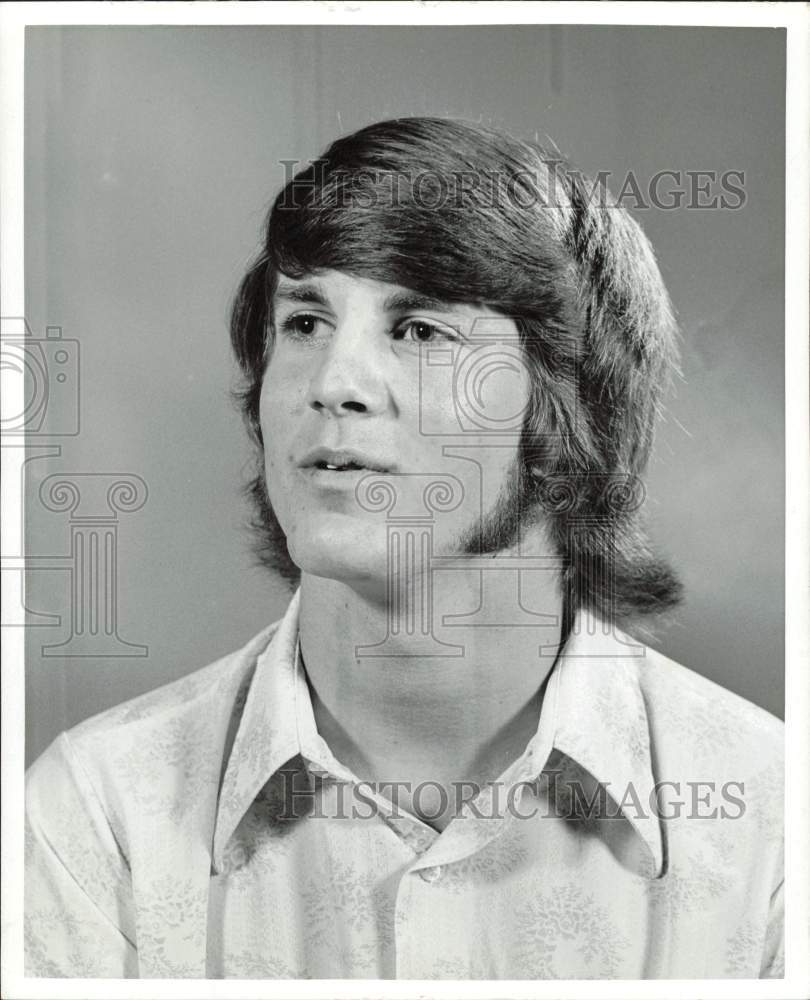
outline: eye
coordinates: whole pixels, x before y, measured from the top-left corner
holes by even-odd
[[[298,313],[284,319],[281,325],[282,332],[290,336],[305,339],[312,337],[316,332],[318,328],[318,324],[324,322],[321,318],[313,314],[303,313]]]
[[[452,329],[443,325],[438,325],[422,320],[408,320],[397,327],[393,332],[393,339],[416,343],[431,343],[439,339],[451,340],[455,341],[459,340],[458,334]]]

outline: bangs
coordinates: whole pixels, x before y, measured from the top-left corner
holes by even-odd
[[[440,142],[427,121],[412,125],[406,144],[400,131],[394,150],[384,135],[375,134],[375,142],[339,141],[323,157],[300,172],[277,197],[270,216],[267,237],[270,269],[294,278],[328,269],[408,287],[444,300],[489,305],[515,318],[541,319],[553,326],[563,319],[564,302],[571,300],[573,274],[557,234],[560,210],[548,204],[547,185],[542,169],[531,177],[525,169],[505,168],[503,154],[490,163],[482,162],[480,135],[473,150],[469,136],[461,129],[454,144],[443,121]]]

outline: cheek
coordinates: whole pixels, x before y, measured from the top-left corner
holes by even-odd
[[[530,401],[531,378],[521,351],[513,345],[487,344],[468,351],[449,351],[435,352],[438,361],[421,365],[419,390],[420,425],[428,433],[463,435],[471,441],[491,439],[495,436],[520,438]]]
[[[277,442],[278,416],[275,411],[274,403],[275,397],[266,379],[260,396],[259,417],[266,468],[270,468],[274,448]]]
[[[271,361],[264,379],[260,399],[259,414],[265,453],[268,457],[279,456],[291,448],[291,434],[300,423],[300,416],[305,401],[297,381],[285,374],[280,365],[274,365]]]
[[[285,471],[289,465],[287,458],[293,451],[293,438],[296,422],[289,403],[284,397],[277,380],[265,378],[260,399],[259,415],[263,446],[264,474],[268,495],[278,516],[283,516],[283,510],[289,491],[284,482]]]

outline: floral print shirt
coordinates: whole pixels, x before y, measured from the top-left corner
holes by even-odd
[[[583,613],[549,676],[536,735],[499,780],[479,791],[440,834],[347,771],[318,734],[298,649],[298,595],[283,618],[238,652],[196,673],[86,721],[57,739],[29,771],[27,785],[26,878],[26,975],[54,977],[161,977],[485,979],[782,977],[782,723],[762,710]]]

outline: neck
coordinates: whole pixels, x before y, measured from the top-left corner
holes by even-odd
[[[562,606],[556,574],[536,571],[521,574],[531,579],[531,610],[546,617],[533,619],[543,627],[517,626],[517,571],[456,570],[435,574],[433,636],[447,647],[435,645],[418,630],[391,636],[386,596],[305,574],[302,580],[300,615],[301,648],[310,685],[317,728],[337,758],[363,780],[377,782],[484,782],[495,779],[523,750],[537,728],[542,688],[555,656],[539,656],[539,645],[552,652],[559,647]],[[475,627],[457,622],[451,628],[442,624],[443,615],[468,613],[481,603],[481,578],[486,575],[488,620],[505,624]],[[385,641],[372,657],[363,648]],[[462,655],[435,655],[453,651]]]

